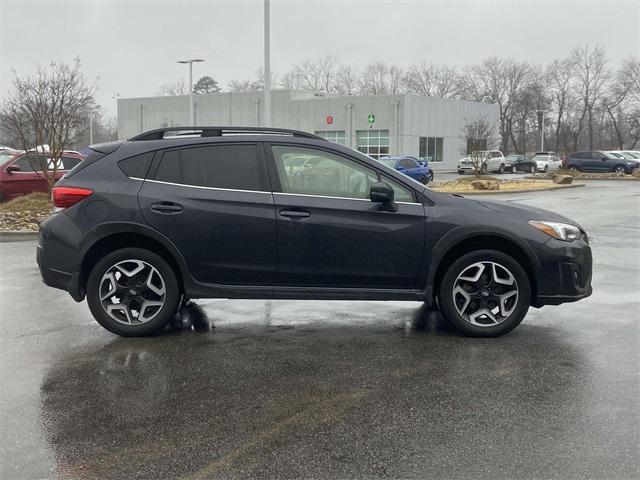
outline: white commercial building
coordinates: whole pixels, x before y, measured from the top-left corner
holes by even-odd
[[[406,154],[428,160],[435,170],[452,170],[467,147],[462,131],[464,125],[482,116],[495,125],[498,120],[498,107],[493,104],[429,97],[407,94],[372,96],[316,96],[310,92],[294,90],[273,90],[271,100],[272,117],[270,126],[297,129],[315,133],[330,140],[358,150],[375,158],[384,155]],[[189,95],[118,99],[118,133],[120,138],[128,138],[144,131],[160,127],[189,125]],[[229,126],[263,126],[262,102],[264,97],[262,92],[194,95],[196,125]]]

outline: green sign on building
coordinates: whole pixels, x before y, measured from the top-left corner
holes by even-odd
[[[373,124],[375,121],[375,114],[369,114],[368,117],[368,122],[369,124]]]

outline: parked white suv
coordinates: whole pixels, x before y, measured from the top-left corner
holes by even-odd
[[[532,160],[536,163],[536,170],[540,172],[545,172],[558,170],[562,166],[561,161],[558,155],[554,152],[537,152]]]
[[[482,173],[493,172],[504,173],[505,169],[505,158],[502,152],[498,150],[492,150],[488,151],[478,152],[484,156],[482,168]],[[465,157],[458,161],[457,166],[458,174],[473,173],[474,168],[472,160],[468,157]]]

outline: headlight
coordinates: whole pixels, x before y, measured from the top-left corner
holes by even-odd
[[[529,224],[554,238],[565,241],[572,241],[578,239],[581,233],[577,227],[567,224],[555,222],[540,221],[530,220]]]

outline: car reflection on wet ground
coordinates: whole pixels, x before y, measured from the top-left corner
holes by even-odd
[[[414,302],[336,302],[207,300],[189,304],[163,333],[150,338],[118,338],[104,331],[92,320],[85,304],[76,304],[63,293],[41,286],[33,260],[33,243],[0,243],[0,254],[4,267],[0,284],[1,337],[0,348],[2,443],[0,447],[1,478],[154,478],[424,478],[637,478],[639,420],[638,343],[640,268],[637,254],[640,244],[637,188],[613,184],[595,187],[518,199],[533,205],[556,210],[581,222],[593,238],[595,265],[594,296],[580,303],[531,311],[521,326],[501,339],[472,339],[459,336],[437,314]]]

